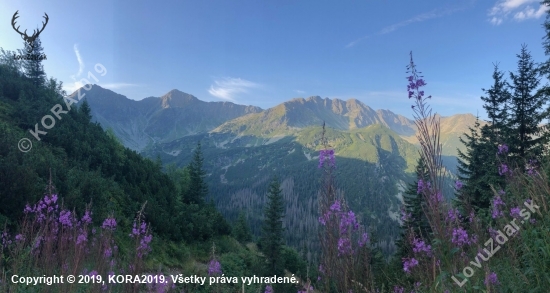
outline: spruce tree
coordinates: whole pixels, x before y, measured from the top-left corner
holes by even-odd
[[[43,67],[41,58],[28,58],[31,60],[23,60],[23,67],[26,77],[30,79],[35,86],[40,86],[44,85],[46,79],[46,75]],[[35,57],[38,56],[44,56],[43,47],[42,47],[39,35],[34,42],[34,46],[32,51],[28,53]],[[26,55],[26,49],[19,51],[21,55]],[[26,47],[27,45],[25,42],[24,44]]]
[[[240,212],[237,220],[233,228],[233,235],[239,242],[244,243],[248,242],[252,240],[252,238],[249,226],[247,222],[246,223],[246,218],[243,212]]]
[[[487,130],[485,135],[490,142],[495,145],[506,143],[508,139],[509,131],[507,127],[508,113],[508,105],[511,99],[511,95],[508,89],[507,81],[503,78],[504,73],[500,71],[497,64],[494,64],[493,79],[494,82],[492,86],[489,90],[481,89],[488,95],[480,97],[484,103],[483,108],[486,110],[490,125],[484,126]]]
[[[193,158],[191,162],[188,166],[189,176],[189,187],[186,191],[186,193],[183,197],[183,202],[186,204],[196,204],[200,205],[204,204],[205,199],[208,193],[208,187],[204,179],[206,175],[206,173],[203,168],[203,160],[204,162],[200,141],[199,141],[193,155]]]
[[[550,10],[547,10],[546,20],[545,21],[543,25],[543,26],[545,30],[545,35],[543,38],[543,46],[545,53],[545,55],[550,56]],[[541,64],[539,68],[539,72],[542,74],[546,75],[549,80],[550,78],[550,57],[549,59]],[[550,0],[544,0],[540,3],[543,5],[550,6]],[[544,90],[546,95],[548,96],[550,91],[550,87],[546,86],[545,85]]]
[[[543,108],[547,101],[547,96],[541,93],[538,87],[540,83],[539,72],[535,65],[531,55],[527,50],[527,45],[522,45],[521,52],[516,55],[518,59],[518,68],[516,73],[510,73],[510,77],[512,84],[511,113],[510,114],[509,126],[512,130],[513,134],[510,139],[510,154],[519,159],[531,159],[535,158],[540,159],[544,145],[548,139],[548,134],[541,125],[543,121],[547,116]]]
[[[465,139],[461,137],[459,138],[465,147],[465,151],[458,150],[458,179],[464,183],[457,196],[458,205],[464,213],[470,206],[477,210],[482,209],[487,209],[490,205],[492,194],[487,175],[497,171],[493,164],[488,164],[488,162],[495,162],[496,152],[492,152],[492,149],[486,139],[481,134],[479,117],[477,117],[473,127],[469,127],[470,134],[464,133]]]
[[[424,182],[428,182],[430,177],[424,160],[420,157],[417,161],[416,172],[415,173],[416,178],[413,182],[409,184],[407,189],[403,197],[404,205],[403,211],[405,215],[402,215],[401,235],[400,239],[395,243],[398,248],[397,254],[401,260],[401,258],[407,256],[411,244],[407,241],[408,234],[411,229],[417,236],[421,236],[425,239],[429,239],[432,232],[427,217],[425,216],[424,209],[425,201],[423,195],[418,193],[418,181],[421,180]]]
[[[266,259],[266,275],[271,276],[275,275],[282,276],[284,271],[283,268],[284,264],[282,262],[283,234],[283,220],[285,208],[280,184],[276,176],[269,185],[267,203],[264,213],[264,220],[262,230],[262,234],[260,242],[262,251]]]

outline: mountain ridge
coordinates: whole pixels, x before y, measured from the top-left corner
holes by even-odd
[[[91,90],[86,92],[86,98],[92,109],[92,117],[105,128],[111,128],[125,146],[140,152],[157,143],[170,141],[186,136],[203,132],[214,133],[231,133],[236,137],[251,135],[266,138],[271,138],[291,135],[301,129],[325,123],[329,127],[340,130],[349,131],[375,124],[383,125],[400,135],[404,139],[413,144],[418,145],[416,137],[417,128],[413,120],[386,109],[375,110],[355,98],[345,100],[316,96],[293,98],[267,109],[249,105],[241,105],[225,101],[203,101],[190,94],[174,89],[159,97],[148,97],[138,101],[130,99],[113,91],[93,84]],[[439,116],[441,120],[441,135],[444,155],[457,156],[457,150],[463,147],[458,138],[475,122],[475,115],[467,113],[448,116]]]
[[[130,99],[111,90],[103,88],[97,85],[91,85],[91,89],[85,92],[85,97],[92,110],[92,117],[106,129],[110,128],[125,146],[138,152],[150,145],[159,142],[166,142],[184,136],[211,130],[226,121],[250,113],[260,112],[264,110],[255,106],[238,105],[230,102],[207,102],[200,100],[192,95],[174,89],[159,97],[148,97],[138,101]],[[77,91],[69,97],[74,97],[79,93]]]

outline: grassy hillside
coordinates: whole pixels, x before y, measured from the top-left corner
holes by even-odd
[[[232,227],[211,204],[185,204],[181,199],[182,182],[174,180],[162,171],[161,162],[145,158],[120,144],[114,135],[103,130],[99,124],[91,122],[91,110],[84,100],[72,105],[68,110],[60,83],[53,79],[46,80],[44,85],[36,85],[18,69],[0,62],[0,236],[0,292],[14,292],[16,285],[7,282],[12,274],[25,275],[57,275],[99,273],[106,279],[109,272],[139,274],[176,274],[208,276],[208,263],[213,257],[212,248],[215,243],[215,254],[227,276],[250,276],[263,273],[261,254],[230,237]],[[66,285],[32,288],[42,292],[79,292],[98,292],[102,290],[100,285]],[[286,272],[302,276],[306,273],[305,264],[294,250],[285,247]],[[141,290],[160,290],[159,284],[139,285],[107,285],[112,292],[137,292]],[[174,288],[188,292],[211,292],[215,287],[179,284]],[[41,122],[49,114],[56,124],[46,129]],[[61,118],[55,118],[51,108],[57,105],[66,112],[58,112]],[[227,285],[224,290],[238,290],[237,285]],[[249,287],[258,291],[262,285],[256,285]],[[37,128],[39,141],[32,134]],[[191,215],[191,221],[181,221]]]

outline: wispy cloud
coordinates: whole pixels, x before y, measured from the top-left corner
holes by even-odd
[[[296,93],[301,94],[305,94],[306,92],[302,90],[294,90]]]
[[[84,69],[85,65],[78,49],[77,43],[76,45],[75,43],[73,48],[79,65],[79,69],[77,74],[70,77],[74,80],[81,75]]]
[[[351,42],[346,45],[346,48],[349,48],[366,39],[370,37],[370,35],[369,35],[362,37],[355,40]]]
[[[445,16],[468,8],[468,6],[463,6],[459,7],[453,7],[441,8],[435,9],[429,12],[423,13],[401,22],[385,27],[379,31],[376,35],[382,35],[390,33],[395,31],[401,28],[415,23],[422,22],[428,20]],[[371,35],[366,35],[351,42],[346,45],[346,49],[352,47],[358,43],[371,37]]]
[[[237,94],[242,93],[248,93],[250,89],[260,87],[260,84],[255,83],[250,81],[239,78],[231,78],[227,77],[222,79],[216,80],[214,82],[215,84],[211,85],[210,89],[207,91],[212,95],[221,99],[230,101],[235,102],[235,98]]]
[[[544,5],[540,4],[540,0],[498,0],[488,12],[488,20],[491,24],[495,25],[499,25],[511,15],[513,15],[513,19],[517,21],[521,21],[529,19],[537,19],[541,17],[545,14],[548,9],[548,7]],[[535,3],[533,7],[530,3]]]

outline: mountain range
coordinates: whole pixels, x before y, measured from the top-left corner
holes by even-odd
[[[132,100],[94,84],[85,97],[90,106],[93,119],[101,124],[104,129],[111,129],[123,145],[150,158],[160,158],[164,164],[182,167],[189,163],[197,142],[201,142],[210,196],[222,213],[229,219],[234,219],[239,211],[244,210],[255,234],[260,233],[262,211],[269,177],[276,175],[281,178],[287,206],[286,227],[298,234],[287,235],[287,243],[297,247],[317,248],[308,240],[317,230],[317,206],[318,178],[322,175],[317,167],[318,150],[322,148],[322,124],[326,125],[325,137],[330,147],[334,149],[337,157],[337,181],[350,206],[365,224],[378,231],[381,247],[390,253],[398,233],[398,212],[407,183],[411,181],[418,157],[416,126],[413,120],[387,110],[375,110],[355,99],[344,100],[316,97],[295,98],[268,109],[225,102],[204,102],[193,96],[174,89],[161,97],[149,97],[139,101]],[[455,170],[457,149],[462,147],[459,138],[477,119],[471,114],[458,114],[447,117],[440,117],[444,162],[447,169]]]
[[[205,132],[220,133],[231,133],[239,135],[253,135],[266,138],[289,135],[300,129],[312,126],[318,126],[325,122],[327,126],[339,130],[353,130],[376,124],[387,127],[412,144],[417,144],[416,135],[416,126],[413,120],[387,110],[375,110],[355,99],[345,101],[314,96],[307,98],[295,98],[263,111],[260,107],[239,105],[231,102],[204,102],[193,96],[175,89],[160,97],[148,97],[138,101],[134,100],[94,84],[86,94],[87,100],[91,107],[93,118],[105,128],[111,128],[126,147],[140,152],[152,145],[169,142],[179,138]],[[441,135],[444,155],[456,156],[457,148],[461,149],[462,145],[458,139],[475,121],[475,116],[471,114],[458,114],[448,117],[441,117]]]

